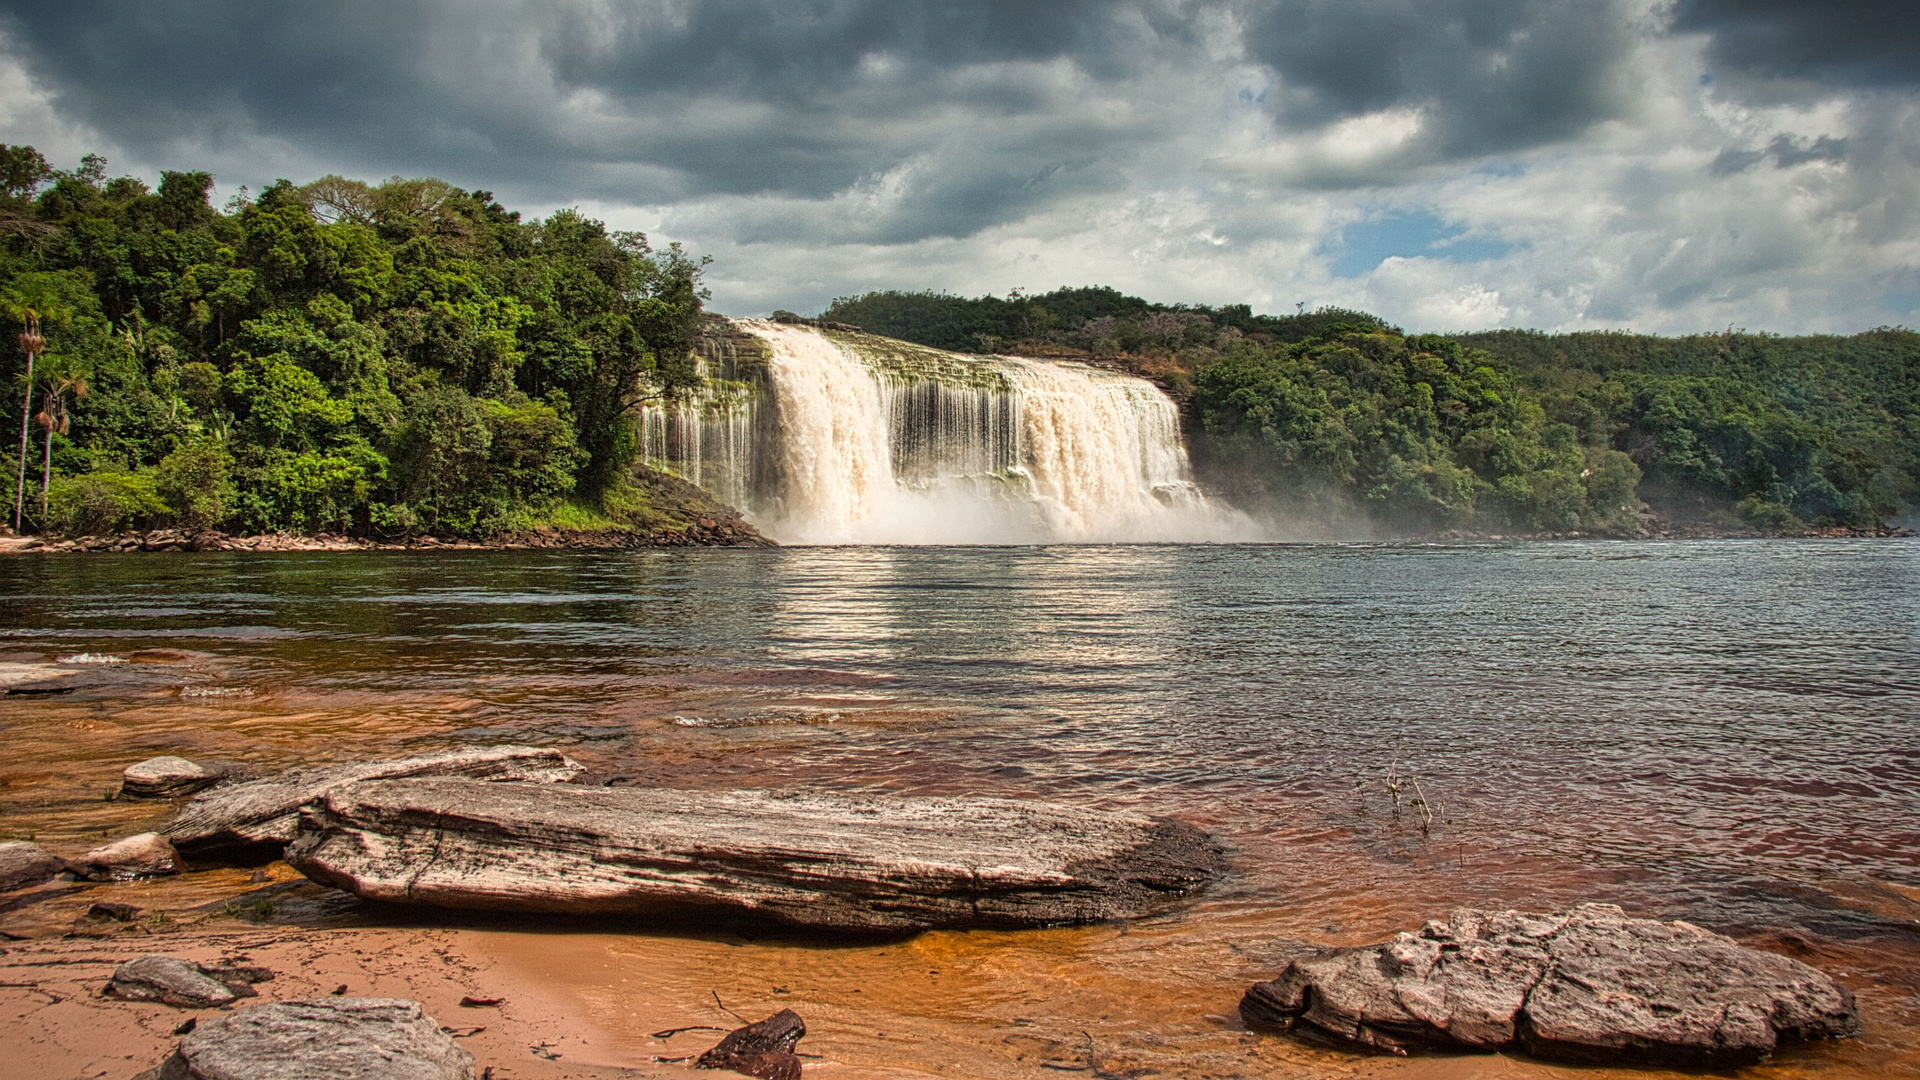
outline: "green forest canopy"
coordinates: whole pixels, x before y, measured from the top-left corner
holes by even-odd
[[[375,186],[331,176],[299,188],[283,180],[218,212],[208,202],[213,177],[203,172],[164,172],[157,192],[135,177],[109,178],[95,156],[71,172],[54,172],[31,147],[0,147],[0,295],[17,314],[30,299],[51,308],[33,408],[47,411],[50,370],[68,373],[67,429],[51,436],[53,486],[43,527],[88,532],[164,523],[258,531],[487,534],[580,506],[618,516],[634,497],[627,482],[638,402],[694,383],[692,343],[703,299],[700,262],[566,210],[526,223],[481,191],[464,191],[440,181],[395,179]],[[26,357],[13,353],[0,371],[20,402]],[[38,520],[37,466],[29,472],[28,513]]]
[[[965,298],[939,293],[878,292],[834,301],[822,318],[943,348],[1092,356],[1158,379],[1186,404],[1190,442],[1201,477],[1242,504],[1326,521],[1359,520],[1411,533],[1444,528],[1635,533],[1641,500],[1672,520],[1789,531],[1808,525],[1874,527],[1920,504],[1920,333],[1889,327],[1847,337],[1731,333],[1669,338],[1614,332],[1550,335],[1528,331],[1409,336],[1372,315],[1332,307],[1282,316],[1255,316],[1247,306],[1156,305],[1108,288],[1070,288],[1041,295]]]
[[[30,147],[0,147],[0,304],[18,329],[32,312],[45,315],[31,406],[38,415],[24,501],[30,527],[81,532],[155,526],[481,536],[543,523],[609,525],[647,513],[633,479],[636,407],[699,385],[691,347],[702,313],[701,261],[565,210],[529,223],[482,192],[430,180],[281,182],[213,209],[207,172],[164,172],[157,191],[89,156],[73,171],[55,171]],[[1483,334],[1409,337],[1371,314],[1335,309],[1262,317],[1248,308],[1153,304],[1103,287],[1003,298],[884,291],[835,301],[824,318],[940,348],[1096,357],[1158,379],[1181,399],[1202,478],[1243,503],[1329,520],[1362,519],[1410,531],[1449,528],[1633,531],[1642,498],[1664,513],[1791,530],[1803,524],[1872,526],[1920,502],[1920,335],[1898,328],[1842,337]],[[0,382],[21,402],[27,355],[0,349]],[[41,452],[51,454],[48,511],[40,513]]]

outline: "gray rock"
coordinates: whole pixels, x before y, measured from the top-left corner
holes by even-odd
[[[1240,1005],[1248,1022],[1293,1027],[1395,1054],[1416,1048],[1473,1051],[1519,1048],[1539,1057],[1582,1062],[1626,1062],[1717,1068],[1752,1063],[1770,1056],[1779,1041],[1849,1036],[1859,1030],[1854,998],[1824,974],[1790,958],[1746,947],[1691,924],[1629,918],[1616,906],[1593,904],[1555,915],[1466,909],[1383,943],[1296,959],[1274,980],[1253,985]]]
[[[259,968],[207,967],[180,958],[153,953],[125,962],[116,969],[106,989],[107,994],[126,1000],[157,1001],[177,1007],[206,1008],[227,1005],[240,998],[256,996],[251,983],[271,979],[271,973]]]
[[[179,857],[172,845],[161,834],[149,832],[128,837],[89,851],[73,860],[74,869],[87,878],[98,881],[125,880],[177,873],[179,866]]]
[[[198,763],[176,756],[162,756],[149,759],[128,767],[124,772],[120,797],[162,799],[187,795],[215,785],[228,777],[229,767],[219,763]]]
[[[68,869],[66,861],[45,851],[33,843],[22,841],[0,843],[0,892],[41,883]]]
[[[174,1055],[139,1080],[404,1080],[474,1080],[474,1058],[439,1029],[438,1022],[426,1016],[418,1003],[399,999],[332,997],[315,1000],[261,1004],[200,1022],[181,1042]]]
[[[235,858],[241,861],[268,861],[297,834],[299,807],[342,784],[375,779],[421,776],[458,776],[481,780],[553,783],[574,779],[584,768],[557,751],[532,747],[506,746],[441,752],[394,760],[301,769],[205,792],[186,805],[164,831],[180,851],[196,858]]]
[[[335,788],[303,811],[300,840],[287,848],[287,860],[309,878],[376,900],[468,909],[646,916],[695,908],[728,909],[797,926],[875,931],[906,931],[943,927],[1019,927],[1125,918],[1166,910],[1217,874],[1221,851],[1199,831],[1183,823],[1038,803],[976,798],[927,798],[489,784],[453,779],[371,781]]]

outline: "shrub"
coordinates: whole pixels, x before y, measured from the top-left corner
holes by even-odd
[[[89,535],[126,531],[149,526],[169,513],[169,507],[157,492],[153,477],[145,474],[118,472],[97,472],[55,479],[49,491],[48,525],[52,530],[69,535]]]
[[[232,492],[230,477],[231,458],[222,443],[211,439],[201,439],[181,445],[159,463],[153,485],[171,511],[175,524],[188,529],[203,529],[215,527],[226,517]]]

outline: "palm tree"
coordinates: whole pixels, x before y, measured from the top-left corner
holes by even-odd
[[[22,412],[20,448],[16,481],[16,501],[13,524],[16,533],[22,528],[23,518],[26,456],[28,452],[35,362],[46,346],[40,328],[43,320],[51,321],[64,315],[67,310],[51,280],[40,274],[24,274],[0,299],[0,306],[25,326],[18,340],[27,360]]]
[[[71,426],[67,401],[69,394],[74,400],[85,399],[90,389],[83,372],[63,365],[51,373],[43,398],[43,410],[34,418],[45,430],[41,501],[41,519],[44,523],[47,517],[51,472],[51,441],[55,433],[65,435]]]

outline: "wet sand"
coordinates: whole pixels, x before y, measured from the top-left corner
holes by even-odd
[[[1027,935],[938,933],[897,941],[840,944],[638,933],[566,926],[304,925],[188,910],[164,925],[95,926],[82,935],[10,942],[0,949],[0,1034],[15,1052],[0,1056],[0,1078],[129,1077],[165,1057],[183,1020],[208,1012],[104,998],[98,993],[116,964],[147,952],[267,966],[277,977],[256,987],[266,1001],[316,997],[335,992],[416,999],[499,1079],[689,1076],[685,1062],[741,1021],[793,1007],[809,1022],[807,1074],[852,1080],[941,1076],[1008,1078],[1056,1073],[1111,1077],[1377,1077],[1383,1080],[1620,1080],[1698,1075],[1680,1072],[1556,1066],[1502,1055],[1393,1059],[1312,1047],[1291,1038],[1244,1031],[1232,1013],[1240,987],[1268,967],[1180,939],[1177,925],[1047,931]],[[1911,1052],[1888,1055],[1884,991],[1868,987],[1863,1004],[1869,1030],[1860,1042],[1789,1049],[1773,1062],[1740,1073],[1755,1080],[1913,1076]],[[1131,980],[1104,961],[1121,937],[1123,951],[1145,951],[1165,967],[1212,978],[1182,986]],[[314,913],[316,886],[269,886],[285,911],[314,924],[366,918]],[[109,886],[79,891],[136,903],[190,891],[177,884]],[[497,1007],[461,1007],[462,997],[501,999]]]

